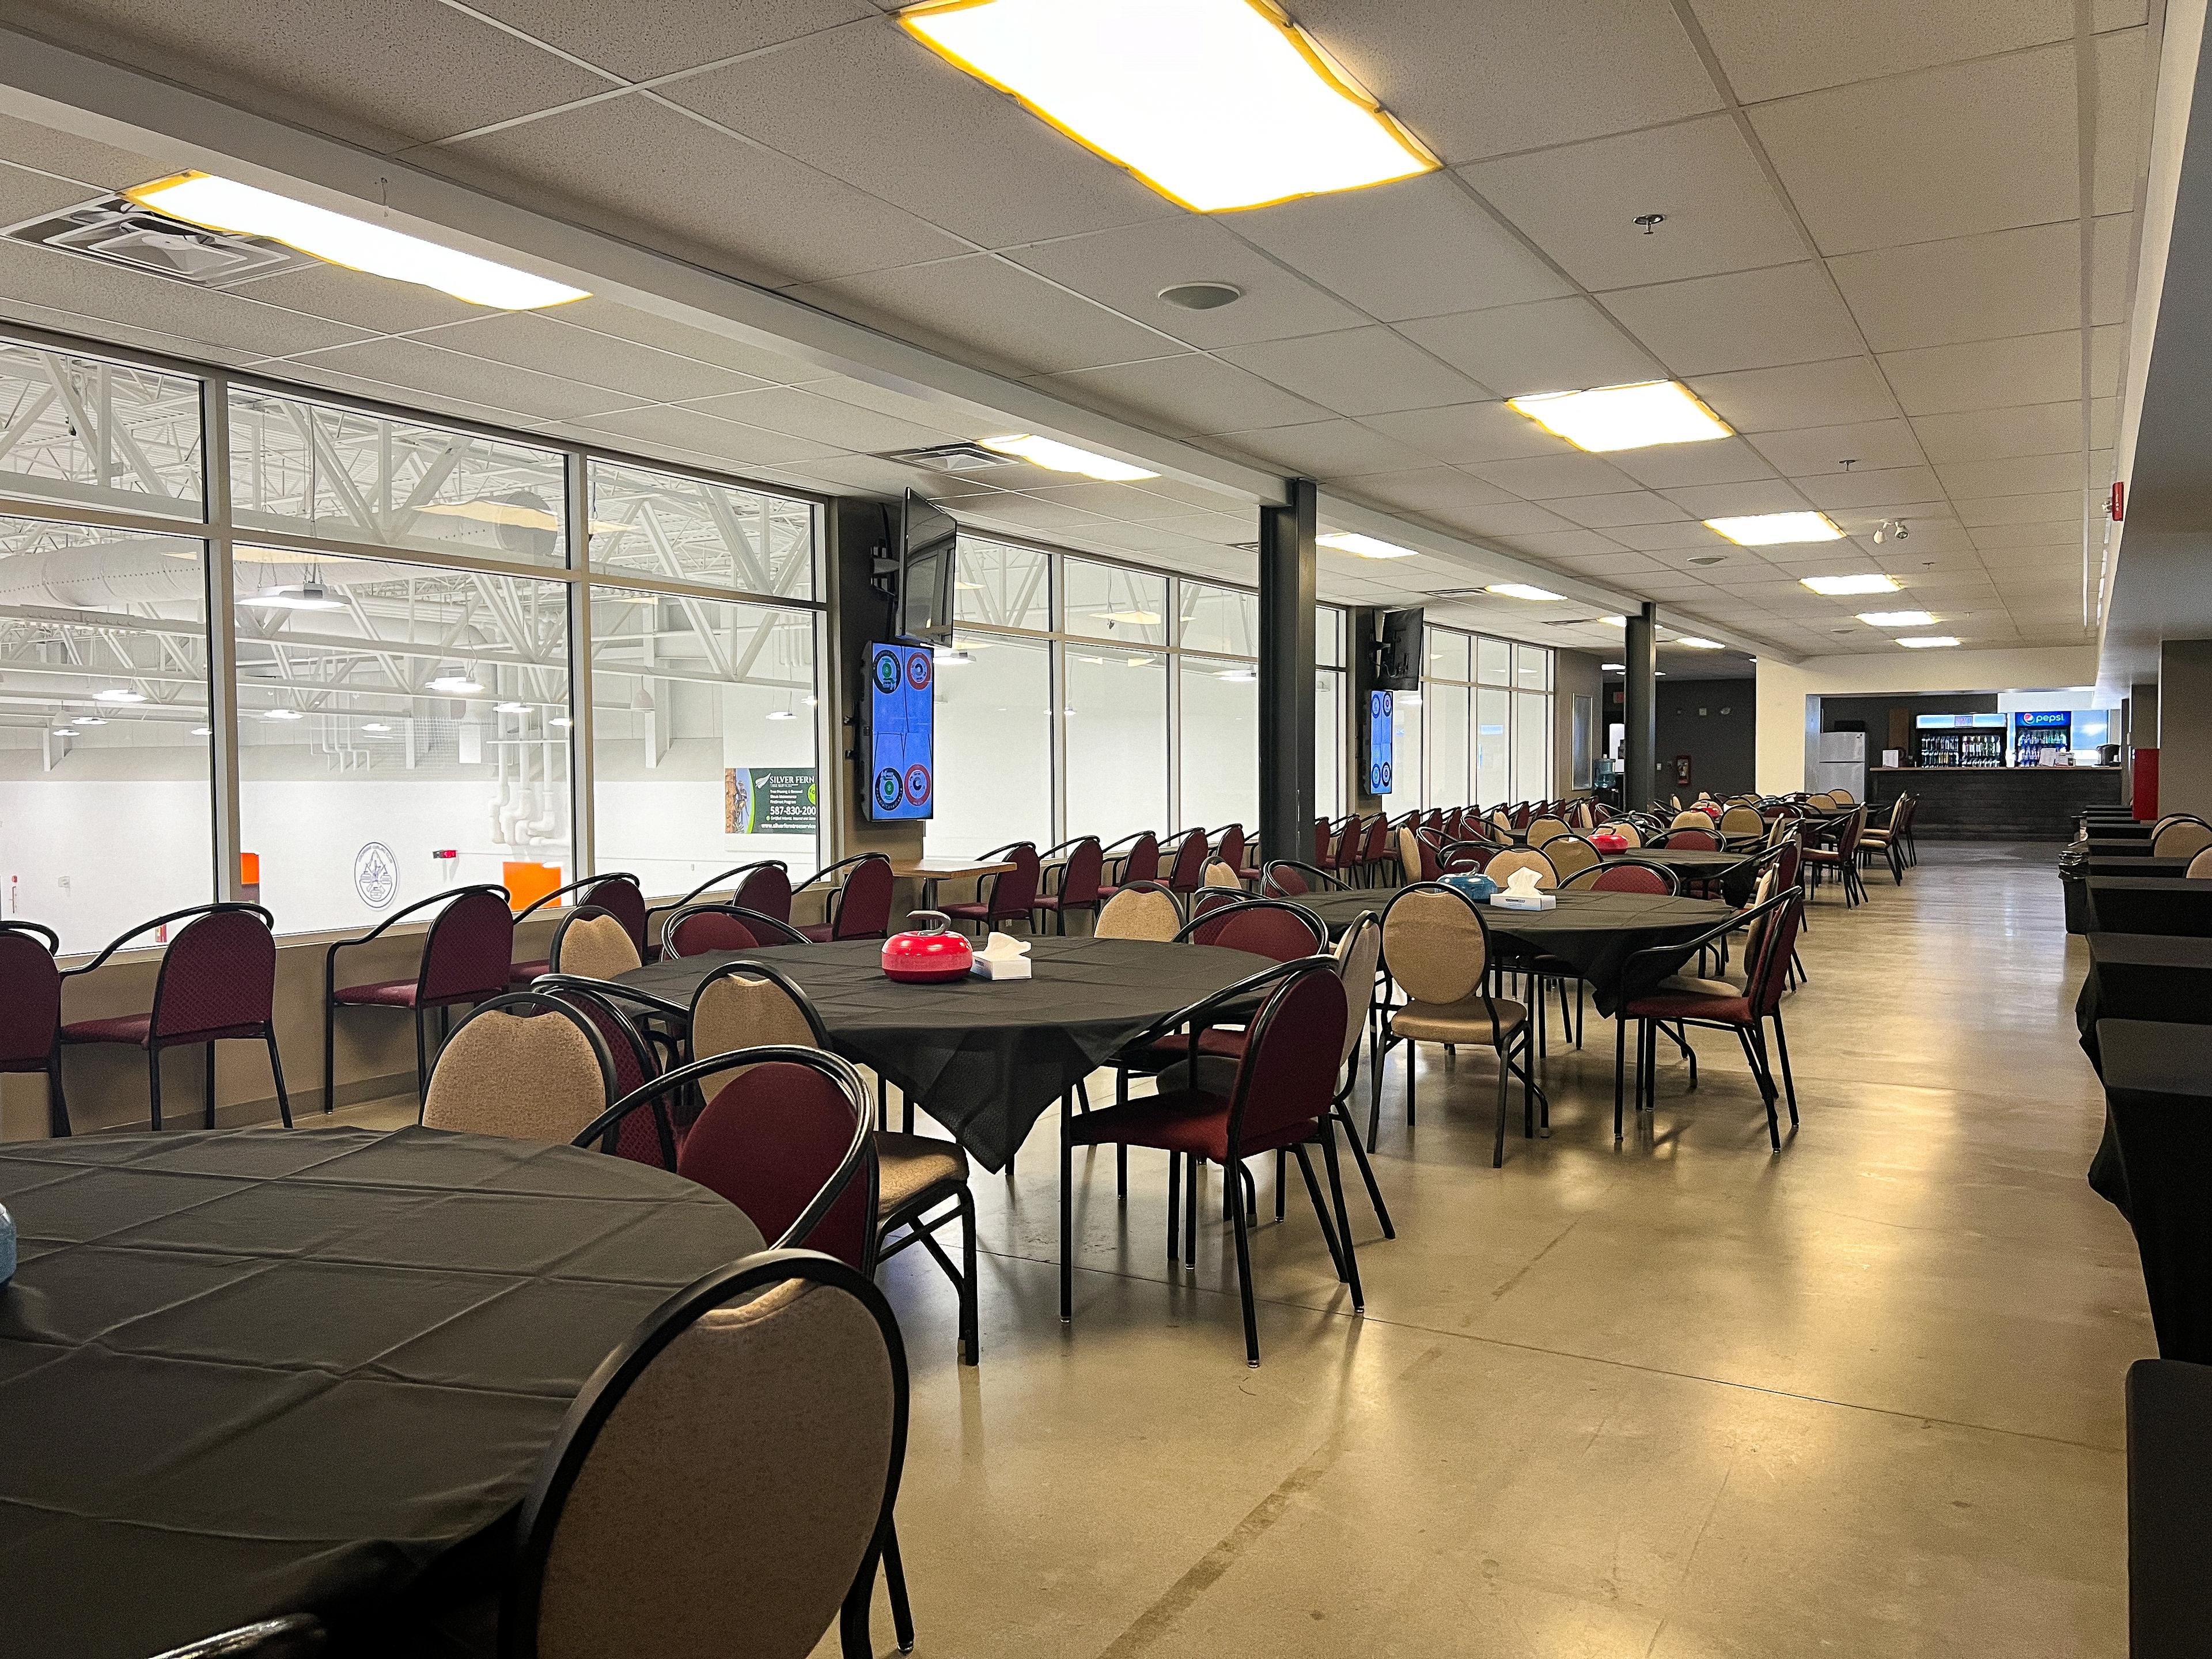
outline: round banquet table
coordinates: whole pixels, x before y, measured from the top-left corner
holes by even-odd
[[[344,1629],[386,1628],[423,1584],[481,1588],[501,1566],[512,1518],[574,1397],[598,1365],[670,1293],[763,1246],[753,1224],[726,1201],[671,1174],[596,1152],[410,1127],[388,1133],[341,1128],[88,1138],[0,1146],[0,1199],[17,1218],[22,1261],[0,1299],[0,1577],[8,1590],[0,1651],[138,1659],[242,1624],[302,1610]]]
[[[653,963],[620,976],[623,984],[684,1004],[708,974],[725,963],[757,957],[788,975],[811,1000],[834,1048],[895,1084],[955,1135],[987,1170],[1003,1169],[1041,1113],[1152,1024],[1273,963],[1243,951],[1182,944],[1040,935],[1030,940],[1033,978],[997,982],[972,978],[939,986],[899,983],[882,974],[878,940],[783,947],[757,952],[713,952]]]
[[[1555,908],[1544,911],[1510,911],[1489,905],[1480,906],[1494,948],[1555,957],[1571,963],[1590,983],[1601,1012],[1609,1015],[1624,1001],[1650,988],[1672,969],[1658,967],[1626,985],[1622,977],[1629,957],[1647,948],[1679,943],[1705,933],[1736,914],[1733,907],[1718,902],[1632,892],[1570,890],[1559,893]],[[1396,890],[1367,889],[1306,894],[1291,901],[1316,914],[1335,935],[1365,909],[1382,914]]]

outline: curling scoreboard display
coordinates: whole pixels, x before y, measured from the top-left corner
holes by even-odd
[[[928,820],[933,813],[933,654],[932,647],[879,644],[871,647],[869,720],[866,744],[871,818],[875,821]]]

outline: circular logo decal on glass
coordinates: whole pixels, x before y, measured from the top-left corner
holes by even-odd
[[[1374,793],[1383,794],[1390,793],[1392,784],[1393,767],[1389,763],[1384,763],[1376,768],[1376,787]]]
[[[897,656],[893,652],[881,651],[875,656],[873,672],[879,691],[888,696],[897,689],[901,676]]]
[[[933,678],[933,658],[928,651],[919,651],[908,658],[905,676],[909,684],[916,691],[927,690]]]
[[[908,802],[915,806],[921,806],[928,802],[931,791],[931,778],[929,768],[918,763],[908,768],[905,775],[904,793]]]
[[[885,768],[878,773],[875,781],[875,792],[879,806],[886,811],[898,806],[902,794],[902,784],[898,771],[892,768]]]
[[[357,852],[352,866],[357,897],[368,908],[378,910],[386,908],[397,896],[400,881],[397,860],[389,848],[380,842],[372,842],[362,846]]]
[[[1380,713],[1387,716],[1394,714],[1395,705],[1395,694],[1388,691],[1380,694]]]

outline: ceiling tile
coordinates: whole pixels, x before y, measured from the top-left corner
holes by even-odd
[[[1297,18],[1381,101],[1448,162],[1626,131],[1719,107],[1721,100],[1666,0],[1548,0],[1541,5],[1476,6],[1462,0],[1396,0],[1386,6],[1366,0],[1301,0]]]
[[[954,441],[959,434],[819,396],[803,389],[777,386],[683,402],[721,418],[848,450],[866,453],[926,447]]]
[[[1681,508],[1655,493],[1632,490],[1620,493],[1578,497],[1546,499],[1545,507],[1580,526],[1600,530],[1685,520],[1688,516]]]
[[[1737,96],[1747,104],[2072,38],[2074,25],[2072,0],[2008,0],[1995,4],[1927,4],[1924,0],[1856,0],[1848,6],[1818,8],[1773,4],[1771,0],[1690,0]]]
[[[1610,532],[1614,539],[1639,550],[1653,553],[1680,551],[1701,553],[1739,551],[1735,544],[1712,531],[1699,520],[1679,523],[1621,527]]]
[[[1918,416],[1968,410],[2052,402],[2079,394],[2081,387],[2080,334],[2071,331],[1882,354],[1879,361],[1907,416]]]
[[[2052,453],[2079,447],[2081,442],[2081,410],[2076,400],[1966,411],[1914,417],[1911,423],[1929,460],[1940,467],[1947,464]],[[2091,443],[2104,447],[2112,441],[2118,410],[2117,399],[2103,398],[2094,401]]]
[[[566,379],[616,389],[641,399],[671,403],[753,388],[762,384],[755,378],[572,326],[553,315],[535,312],[478,313],[472,320],[434,328],[410,337],[442,349],[462,352]]]
[[[2080,234],[2077,222],[2068,222],[1872,251],[1835,258],[1830,266],[1870,346],[1881,351],[2051,331],[2077,326],[2080,320]]]
[[[655,406],[594,416],[578,423],[585,428],[656,444],[671,445],[736,464],[774,465],[825,460],[836,453],[836,447],[718,419],[700,410],[675,406]]]
[[[1362,422],[1446,463],[1462,463],[1575,453],[1574,447],[1510,409],[1502,400],[1368,416]]]
[[[1272,386],[1232,365],[1196,352],[1180,356],[1093,368],[1044,377],[1038,383],[1106,412],[1132,411],[1137,417],[1161,422],[1169,435],[1241,430],[1324,420],[1328,411]]]
[[[2012,552],[2021,550],[2057,549],[2068,562],[2077,564],[2082,539],[2082,525],[2078,517],[2026,523],[1987,526],[1969,531],[1974,547],[1984,552]]]
[[[1113,163],[1036,118],[1013,100],[950,64],[887,19],[834,30],[664,86],[662,95],[951,232],[993,247],[1183,215],[1182,210]]]
[[[0,241],[0,295],[84,319],[128,325],[230,350],[259,356],[305,351],[364,337],[361,330],[288,311],[240,295],[200,289],[187,284],[81,257],[9,241]],[[88,327],[81,331],[106,334],[107,330]]]
[[[1232,230],[1380,320],[1391,321],[1565,295],[1573,287],[1474,199],[1450,174],[1434,174],[1364,190],[1336,192],[1240,214],[1223,222]],[[1387,259],[1374,256],[1382,247],[1390,250]]]
[[[410,153],[409,159],[532,204],[556,206],[654,246],[689,246],[733,276],[769,283],[818,280],[969,252],[966,245],[910,213],[785,157],[744,143],[641,94],[629,94],[451,145]]]
[[[396,388],[419,388],[528,413],[569,421],[637,403],[634,395],[439,349],[409,337],[367,341],[317,352],[307,359],[341,373],[380,381]]]
[[[1054,281],[1194,346],[1208,349],[1352,328],[1369,319],[1249,246],[1215,220],[1186,213],[1174,218],[1012,249],[1008,257]],[[1157,296],[1166,287],[1202,281],[1231,283],[1243,291],[1239,301],[1212,311],[1193,312],[1170,304]]]
[[[1761,433],[1755,447],[1785,475],[1796,477],[1841,470],[1838,463],[1847,459],[1856,461],[1856,471],[1920,465],[1924,459],[1911,427],[1901,418],[1843,425]]]
[[[1302,476],[1332,479],[1352,475],[1418,468],[1428,459],[1418,453],[1351,420],[1340,419],[1260,429],[1231,431],[1216,434],[1222,444],[1290,469]]]
[[[1532,503],[1522,501],[1430,510],[1426,515],[1476,537],[1510,537],[1577,528],[1569,521]]]
[[[1966,499],[2040,493],[2082,489],[2086,471],[2084,453],[2078,447],[2069,453],[1948,463],[1936,468],[1946,491],[1954,498]]]
[[[2155,64],[2151,59],[2146,28],[2138,27],[2101,35],[2095,41],[2096,120],[2096,163],[2091,211],[2100,215],[2129,212],[2136,204],[2139,176],[2147,168],[2149,116],[2153,100]]]
[[[0,224],[13,225],[78,206],[97,192],[78,182],[9,165],[0,165]]]
[[[1695,486],[1669,489],[1662,493],[1692,517],[1700,520],[1805,510],[1808,502],[1796,488],[1785,480],[1766,480],[1735,483]]]
[[[1731,438],[1704,441],[1673,444],[1608,453],[1607,458],[1617,469],[1650,489],[1660,489],[1711,483],[1735,483],[1775,477],[1775,471],[1741,438]]]
[[[156,155],[150,144],[146,154],[119,149],[11,115],[0,115],[0,155],[16,166],[70,179],[91,187],[79,194],[79,200],[98,191],[113,191],[152,180],[191,164],[191,154],[182,146]]]
[[[487,316],[484,309],[423,287],[318,262],[240,285],[232,292],[289,309],[342,322],[374,333],[402,333]],[[607,304],[588,299],[571,305]]]
[[[1547,392],[1631,383],[1656,377],[1661,372],[1652,359],[1589,299],[1574,297],[1415,320],[1400,325],[1400,332],[1507,398]]]
[[[1630,491],[1636,485],[1601,455],[1578,452],[1560,455],[1469,465],[1466,471],[1518,496],[1530,500]]]
[[[1934,473],[1925,466],[1916,465],[1893,469],[1854,469],[1848,472],[1838,470],[1792,477],[1792,482],[1815,507],[1824,509],[1846,509],[1911,499],[1933,498],[1942,493]]]
[[[1858,331],[1820,264],[1809,262],[1617,291],[1604,295],[1601,303],[1678,375],[1729,371],[1847,356],[1864,348]]]
[[[1583,528],[1572,528],[1563,531],[1521,534],[1505,538],[1511,548],[1535,557],[1547,559],[1620,551],[1618,544],[1597,532]]]
[[[1224,349],[1218,355],[1299,395],[1344,415],[1360,416],[1456,404],[1480,398],[1488,392],[1386,327],[1371,327]]]
[[[593,296],[561,307],[561,320],[567,324],[738,371],[765,381],[793,382],[820,377],[820,368],[719,333]]]
[[[1724,420],[1739,431],[1751,433],[1877,421],[1895,416],[1898,405],[1873,362],[1863,356],[1692,378],[1692,387]]]
[[[880,14],[865,0],[747,0],[743,5],[702,7],[690,0],[635,0],[618,8],[576,3],[576,0],[473,0],[475,7],[527,33],[629,79],[647,79],[762,49],[858,19],[880,19]]]
[[[1958,501],[1954,505],[1959,522],[1973,531],[1994,526],[2049,521],[2079,514],[2081,507],[2079,490],[2060,490],[2033,495],[2017,495]]]
[[[1182,520],[1192,516],[1190,504],[1151,492],[1149,483],[1089,481],[1034,486],[1021,492],[1082,513],[1089,518],[1151,523]],[[1229,504],[1224,498],[1214,498],[1225,507]]]
[[[975,255],[872,272],[791,289],[793,297],[975,363],[1020,375],[1130,362],[1180,353],[1184,348],[1175,341],[991,254]]]
[[[1749,117],[1821,251],[1831,255],[2066,219],[2076,211],[2076,146],[2073,53],[2070,45],[2040,48],[1806,94],[1753,108]]]
[[[1461,170],[1473,185],[1583,285],[1593,290],[1617,289],[1801,260],[1808,250],[1732,118],[1716,117],[1480,163]],[[1656,210],[1666,220],[1651,233],[1638,229],[1636,218]]]
[[[1517,500],[1510,493],[1452,467],[1437,466],[1342,477],[1334,480],[1332,492],[1354,496],[1376,505],[1422,511],[1490,505]]]

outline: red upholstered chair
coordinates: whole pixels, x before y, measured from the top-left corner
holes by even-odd
[[[1214,843],[1215,856],[1242,878],[1246,876],[1247,836],[1243,823],[1236,823],[1224,826],[1215,834]]]
[[[1721,851],[1720,836],[1714,831],[1686,828],[1668,830],[1661,836],[1654,837],[1649,844],[1655,847],[1664,847],[1684,850]]]
[[[787,866],[781,860],[768,860],[733,867],[717,873],[671,902],[653,906],[647,912],[647,932],[648,939],[659,937],[664,929],[659,919],[702,900],[709,892],[726,888],[732,891],[731,902],[788,922],[791,912],[792,890]]]
[[[1396,854],[1392,839],[1390,821],[1378,813],[1365,822],[1360,837],[1355,866],[1358,875],[1364,884],[1374,885],[1381,880],[1386,866],[1395,861]]]
[[[1273,898],[1237,898],[1229,894],[1228,900],[1185,924],[1176,940],[1245,951],[1285,963],[1315,955],[1327,948],[1327,928],[1313,913],[1291,902]]]
[[[1325,817],[1317,817],[1314,823],[1312,853],[1312,863],[1316,867],[1325,867],[1328,862],[1334,842],[1330,821]]]
[[[1679,881],[1674,872],[1666,866],[1634,861],[1624,861],[1589,867],[1576,873],[1561,883],[1563,890],[1621,891],[1670,896],[1679,891]]]
[[[1041,860],[1032,842],[1018,842],[985,854],[982,862],[1011,862],[1013,869],[982,879],[982,896],[973,902],[942,904],[937,908],[957,922],[972,922],[984,932],[997,925],[1018,921],[1030,927],[1038,892]]]
[[[1158,1095],[1068,1117],[1061,1145],[1060,1309],[1063,1322],[1073,1318],[1073,1148],[1089,1144],[1151,1147],[1187,1160],[1187,1257],[1194,1255],[1198,1165],[1202,1160],[1223,1166],[1235,1233],[1249,1364],[1261,1362],[1249,1247],[1249,1206],[1242,1177],[1230,1173],[1249,1157],[1285,1146],[1294,1151],[1340,1281],[1349,1285],[1355,1310],[1364,1307],[1337,1163],[1334,1104],[1347,1013],[1346,996],[1334,959],[1323,957],[1281,965],[1269,972],[1281,976],[1253,1019],[1224,1093],[1201,1086],[1209,1079],[1195,1064]],[[1306,1148],[1317,1142],[1323,1151],[1334,1207],[1334,1224],[1314,1175]],[[1236,989],[1249,997],[1249,980]]]
[[[1843,883],[1847,906],[1857,904],[1866,895],[1858,869],[1860,838],[1865,827],[1866,810],[1863,804],[1843,819],[1832,844],[1804,846],[1801,853],[1803,867],[1812,874],[1816,883],[1826,873],[1834,872]]]
[[[565,975],[550,976],[533,988],[571,1007],[590,1022],[604,1040],[611,1066],[611,1094],[617,1098],[629,1097],[655,1079],[662,1071],[661,1056],[613,991],[592,982]],[[629,1114],[611,1125],[599,1146],[604,1151],[673,1172],[677,1167],[677,1138],[667,1101],[655,1096],[650,1109]]]
[[[1202,829],[1194,829],[1180,836],[1166,883],[1170,891],[1184,895],[1194,893],[1203,884],[1204,869],[1210,853],[1208,836]]]
[[[149,1012],[63,1024],[60,1032],[64,1043],[125,1044],[142,1048],[149,1055],[151,1124],[155,1132],[161,1128],[160,1054],[162,1048],[205,1045],[205,1126],[215,1127],[216,1041],[258,1038],[266,1044],[283,1122],[293,1124],[272,1019],[276,953],[270,912],[258,905],[225,902],[180,909],[133,928],[106,946],[93,961],[63,975],[64,979],[92,973],[129,942],[171,922],[191,918],[166,946],[158,972]]]
[[[829,914],[824,922],[801,926],[798,930],[814,943],[888,937],[895,877],[890,859],[881,853],[866,853],[828,866],[793,891],[793,898],[841,871],[848,872],[842,883],[835,884]]]
[[[714,951],[748,951],[811,943],[808,934],[771,916],[737,904],[697,904],[671,913],[663,927],[660,951],[665,958],[691,957]]]
[[[394,913],[365,935],[335,942],[326,950],[324,1019],[324,1102],[326,1113],[334,1105],[334,1023],[337,1008],[374,1006],[412,1011],[415,1026],[419,1099],[427,1089],[429,1068],[424,1020],[425,1011],[484,1002],[507,990],[511,973],[514,920],[506,888],[485,884],[433,896]],[[405,918],[434,906],[443,906],[428,927],[416,976],[338,987],[336,969],[339,951],[374,941]]]
[[[649,960],[647,940],[647,905],[636,877],[627,872],[612,872],[574,881],[544,895],[514,915],[517,927],[536,912],[573,893],[576,907],[596,907],[617,916],[629,933],[643,960]],[[527,984],[550,969],[547,958],[515,963],[510,970],[510,984]]]
[[[1262,896],[1294,898],[1310,892],[1345,890],[1346,884],[1324,869],[1287,860],[1271,861],[1264,866],[1261,888]]]
[[[1080,836],[1048,849],[1040,859],[1047,861],[1060,854],[1066,855],[1058,864],[1042,864],[1043,884],[1052,890],[1040,890],[1035,901],[1035,909],[1056,916],[1058,933],[1066,934],[1067,915],[1072,911],[1087,911],[1096,918],[1102,906],[1103,850],[1095,836]]]
[[[1124,887],[1159,881],[1159,843],[1157,836],[1146,830],[1102,848],[1102,863],[1112,879],[1101,889],[1102,901],[1109,900]]]
[[[0,921],[0,1073],[43,1073],[47,1079],[49,1134],[58,1139],[72,1133],[63,1087],[60,1060],[62,976],[55,960],[59,944],[58,934],[42,925],[26,921]]]

